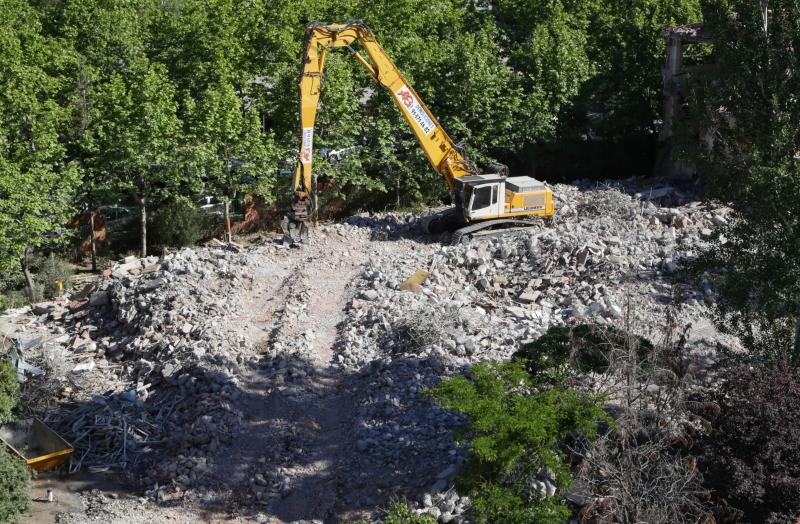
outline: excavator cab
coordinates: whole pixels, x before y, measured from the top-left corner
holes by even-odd
[[[503,192],[504,178],[498,175],[478,175],[474,176],[462,177],[456,181],[463,186],[463,210],[465,222],[469,222],[477,219],[499,217],[505,201]]]
[[[456,179],[457,206],[464,221],[469,222],[491,219],[501,219],[518,216],[551,216],[554,211],[552,192],[545,184],[527,176],[515,177],[508,177],[497,174],[485,174],[481,175],[467,176]]]

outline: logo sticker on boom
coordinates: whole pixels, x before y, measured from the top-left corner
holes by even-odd
[[[421,104],[407,86],[403,86],[394,94],[407,110],[411,118],[415,124],[426,136],[431,134],[435,129],[436,126]]]
[[[301,161],[303,164],[307,164],[311,163],[312,156],[313,136],[313,127],[309,127],[307,128],[303,128],[302,135],[302,140]]]

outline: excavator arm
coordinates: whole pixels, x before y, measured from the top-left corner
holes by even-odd
[[[477,169],[458,152],[453,142],[410,84],[404,77],[371,32],[363,23],[357,22],[329,24],[314,22],[308,26],[299,86],[300,100],[300,139],[299,156],[292,183],[294,195],[292,220],[284,219],[284,230],[294,239],[303,238],[307,231],[307,224],[311,211],[312,163],[314,127],[322,85],[322,76],[327,54],[330,49],[344,47],[348,48],[376,82],[388,90],[391,97],[401,112],[433,167],[443,176],[451,190],[455,190],[455,179],[463,176],[479,174]],[[357,42],[368,57],[356,51],[350,46]]]

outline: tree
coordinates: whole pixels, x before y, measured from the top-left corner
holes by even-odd
[[[182,103],[179,113],[184,120],[186,136],[192,143],[196,168],[203,178],[204,186],[224,202],[226,237],[231,238],[230,203],[245,189],[271,203],[274,198],[274,173],[278,169],[267,164],[276,156],[273,136],[262,132],[262,105],[260,97],[253,95],[261,86],[259,73],[271,48],[262,44],[261,31],[264,27],[263,19],[268,9],[262,2],[246,3],[229,0],[200,1],[188,0],[166,10],[154,26],[154,54],[167,65],[171,78],[177,87]]]
[[[262,137],[258,115],[253,111],[245,111],[243,100],[238,96],[231,84],[219,81],[208,88],[195,108],[189,111],[188,122],[191,133],[200,152],[202,171],[206,176],[205,184],[223,199],[226,237],[228,241],[232,240],[230,216],[230,204],[242,190],[249,186],[255,189],[262,188],[263,196],[270,197],[269,193],[263,191],[264,184],[257,186],[252,183],[259,178],[264,178],[269,171],[266,161],[272,156],[268,142]]]
[[[432,395],[445,407],[469,417],[464,434],[471,444],[467,463],[459,478],[459,486],[470,493],[478,522],[504,522],[516,524],[543,523],[562,523],[571,513],[560,496],[554,496],[556,491],[563,494],[572,483],[568,449],[596,436],[598,424],[610,421],[601,408],[598,399],[559,384],[554,386],[540,381],[526,370],[522,359],[506,363],[480,363],[471,368],[468,375],[447,379],[432,390]]]
[[[800,263],[797,258],[800,247],[800,152],[800,103],[800,56],[797,52],[800,29],[800,7],[794,1],[748,2],[741,0],[706,0],[703,6],[705,23],[714,40],[714,55],[718,68],[713,77],[694,81],[690,93],[690,115],[680,136],[682,155],[697,166],[702,175],[710,196],[730,205],[734,211],[728,226],[704,254],[700,268],[708,271],[719,289],[718,323],[725,331],[736,334],[756,354],[779,364],[800,364]],[[697,129],[704,129],[702,143],[697,140]]]
[[[150,51],[153,59],[166,65],[179,93],[186,94],[193,99],[200,99],[211,86],[229,82],[237,93],[251,95],[250,91],[258,84],[256,73],[273,61],[274,46],[266,43],[261,33],[267,29],[264,20],[266,13],[275,11],[275,7],[260,0],[241,2],[233,0],[184,0],[159,11],[151,29]],[[250,103],[259,102],[253,96]]]
[[[24,274],[29,296],[34,298],[34,284],[28,265],[29,256],[32,251],[46,245],[52,246],[64,241],[60,231],[72,212],[72,198],[79,179],[75,166],[67,162],[63,145],[59,141],[60,126],[66,118],[66,110],[57,102],[61,85],[58,69],[68,57],[54,42],[41,36],[38,13],[25,2],[3,0],[0,4],[0,13],[5,21],[0,30],[0,42],[3,52],[0,56],[0,270],[10,271],[16,263]]]
[[[181,166],[186,164],[185,150],[180,148],[180,125],[177,119],[177,96],[174,86],[169,84],[164,67],[150,59],[155,53],[153,42],[153,30],[164,18],[165,4],[151,0],[67,1],[61,2],[42,2],[47,32],[55,38],[73,43],[78,57],[69,73],[69,103],[71,119],[64,133],[69,155],[78,163],[84,178],[79,203],[93,217],[99,205],[125,197],[133,197],[142,211],[141,253],[146,254],[148,212],[155,200],[194,185]],[[151,134],[148,129],[151,124],[155,133]]]
[[[118,192],[131,195],[139,206],[141,217],[141,257],[147,255],[147,214],[149,206],[159,199],[179,191],[182,186],[195,187],[196,181],[186,168],[189,164],[187,152],[182,141],[181,124],[177,115],[176,93],[163,65],[140,59],[131,68],[128,74],[115,73],[96,95],[96,105],[103,116],[95,129],[93,164]]]
[[[593,66],[593,74],[581,87],[578,95],[564,113],[560,132],[564,138],[591,132],[609,140],[619,140],[646,132],[655,133],[657,124],[660,119],[663,102],[661,70],[664,64],[666,43],[660,32],[665,28],[703,20],[699,0],[634,0],[626,2],[603,0],[595,3],[594,13],[588,26],[587,54]]]

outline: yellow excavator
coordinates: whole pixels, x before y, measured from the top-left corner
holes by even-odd
[[[290,242],[302,242],[308,235],[308,222],[312,213],[312,157],[315,119],[322,86],[322,75],[328,50],[346,47],[377,83],[385,87],[407,122],[432,165],[444,178],[454,196],[455,208],[426,217],[422,222],[423,232],[435,234],[454,229],[454,242],[489,228],[523,227],[532,224],[530,217],[550,217],[555,211],[551,190],[544,184],[528,176],[509,177],[507,167],[500,164],[489,165],[487,173],[482,173],[462,155],[440,124],[392,61],[369,29],[362,22],[332,23],[312,22],[308,27],[305,39],[305,52],[300,74],[300,142],[299,157],[292,181],[293,199],[291,216],[283,218],[282,229]],[[351,46],[358,42],[369,60]]]

